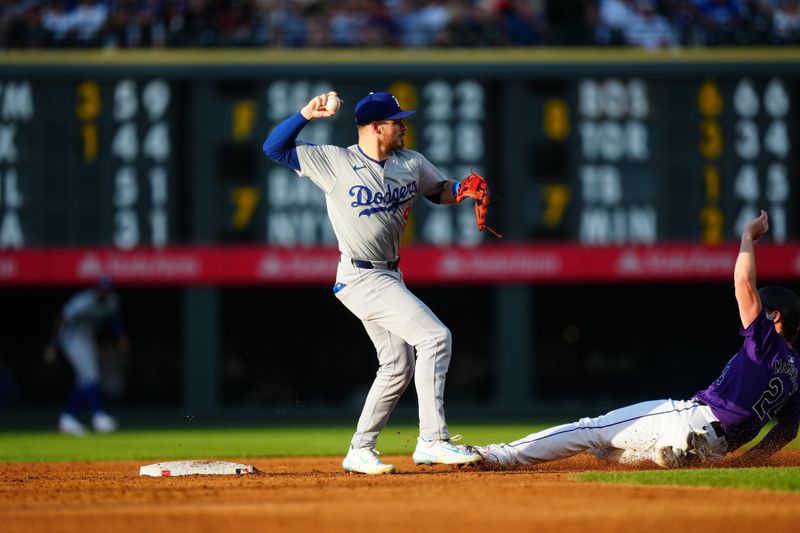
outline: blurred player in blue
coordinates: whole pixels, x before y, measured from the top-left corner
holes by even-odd
[[[62,433],[81,437],[87,433],[87,427],[79,421],[79,412],[85,401],[90,408],[92,428],[98,433],[108,433],[117,429],[117,421],[106,413],[102,406],[99,383],[100,375],[97,335],[102,327],[109,326],[117,339],[120,350],[128,351],[129,341],[120,314],[119,298],[112,290],[112,283],[110,277],[102,276],[94,287],[79,292],[70,298],[55,321],[51,340],[45,351],[45,359],[53,362],[59,350],[64,353],[74,372],[75,382],[68,399],[66,407],[60,417],[58,427]]]
[[[734,287],[741,323],[742,346],[728,362],[716,380],[688,400],[667,399],[648,401],[615,410],[595,418],[587,418],[534,433],[511,443],[475,447],[487,465],[511,465],[534,464],[569,457],[585,451],[607,461],[629,464],[650,461],[666,469],[715,461],[736,450],[756,437],[767,423],[774,420],[775,424],[759,443],[731,462],[748,465],[761,464],[796,437],[800,420],[800,394],[798,390],[798,372],[800,368],[800,296],[786,288],[770,285],[757,290],[754,244],[768,231],[768,215],[764,210],[744,227],[733,276]],[[702,316],[708,306],[688,307],[689,314]]]

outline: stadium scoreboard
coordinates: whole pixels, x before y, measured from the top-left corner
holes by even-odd
[[[304,143],[350,145],[357,141],[352,108],[369,91],[388,90],[397,96],[402,106],[419,112],[407,122],[406,146],[420,151],[449,177],[460,178],[473,171],[486,175],[495,198],[489,222],[513,242],[558,242],[598,245],[686,242],[712,245],[737,241],[744,222],[766,207],[771,215],[771,240],[781,243],[799,240],[798,148],[800,53],[778,60],[729,61],[720,68],[713,53],[691,61],[626,60],[623,54],[599,62],[566,55],[562,61],[506,60],[500,51],[493,59],[424,61],[312,63],[305,65],[269,61],[227,61],[208,54],[208,63],[183,63],[179,52],[167,64],[84,60],[0,63],[0,250],[60,246],[107,246],[123,249],[229,244],[283,247],[335,245],[322,194],[310,182],[265,157],[260,147],[268,132],[317,94],[336,89],[345,102],[336,118],[313,121],[299,136]],[[418,201],[405,239],[410,243],[474,247],[494,237],[475,231],[471,204],[449,209]]]
[[[615,77],[581,77],[569,82],[540,87],[535,81],[526,86],[526,102],[531,103],[527,157],[542,203],[532,224],[534,237],[551,236],[591,244],[687,241],[715,244],[738,239],[744,223],[757,215],[760,207],[770,210],[772,239],[780,243],[797,237],[797,180],[797,149],[793,146],[797,123],[797,80],[779,75],[762,77],[747,75],[652,78],[645,76]]]
[[[3,79],[0,86],[0,205],[0,247],[19,248],[32,246],[105,244],[124,249],[142,245],[162,246],[179,241],[175,220],[180,204],[175,147],[177,122],[173,86],[164,79],[139,80],[125,77],[109,82],[90,78],[60,79],[15,77]]]

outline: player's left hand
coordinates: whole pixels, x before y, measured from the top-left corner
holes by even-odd
[[[744,230],[746,234],[748,234],[753,242],[757,241],[766,234],[769,228],[768,215],[766,211],[762,209],[759,216],[747,223]]]
[[[329,91],[329,92],[318,95],[314,97],[301,109],[300,113],[308,120],[319,118],[331,117],[335,114],[337,110],[326,109],[326,103],[330,97],[339,97],[335,91]]]
[[[477,226],[480,232],[485,228],[498,237],[503,237],[486,225],[486,221],[488,213],[488,207],[490,203],[490,193],[485,178],[478,174],[472,173],[460,182],[457,193],[455,197],[456,202],[460,202],[466,197],[470,197],[474,199],[475,203],[475,212]]]

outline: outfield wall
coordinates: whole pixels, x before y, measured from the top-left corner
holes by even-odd
[[[104,271],[115,277],[133,344],[127,358],[106,355],[106,395],[120,407],[176,407],[197,413],[239,408],[272,409],[300,405],[352,412],[360,404],[375,370],[374,354],[362,327],[331,295],[337,253],[320,192],[263,156],[260,146],[267,132],[315,94],[335,88],[346,101],[340,116],[311,124],[303,134],[310,143],[353,143],[352,105],[369,90],[391,90],[405,107],[419,110],[409,124],[408,147],[421,151],[449,176],[460,177],[473,170],[486,174],[494,195],[489,224],[504,235],[502,240],[475,230],[472,206],[440,207],[417,201],[404,240],[402,267],[409,284],[454,332],[454,358],[448,378],[448,403],[493,406],[499,412],[558,402],[615,403],[660,396],[687,396],[708,383],[737,346],[737,316],[730,281],[741,224],[763,206],[771,212],[771,239],[759,247],[760,280],[800,288],[800,227],[797,142],[800,119],[800,49],[648,51],[623,50],[313,51],[16,52],[0,54],[0,287],[3,348],[0,352],[0,410],[58,408],[69,384],[70,371],[63,359],[48,367],[41,358],[54,315],[69,295]]]

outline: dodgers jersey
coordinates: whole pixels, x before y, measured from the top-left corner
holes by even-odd
[[[447,178],[420,153],[410,150],[394,150],[383,165],[365,155],[357,144],[346,148],[333,145],[297,145],[296,150],[300,166],[299,174],[308,178],[326,193],[327,212],[339,244],[340,252],[352,258],[377,261],[387,261],[398,257],[401,239],[413,204],[417,197],[438,194],[447,182]]]
[[[742,328],[740,333],[744,338],[743,345],[727,364],[718,379],[694,396],[707,404],[724,427],[731,451],[753,439],[765,424],[774,417],[791,422],[800,421],[800,396],[798,392],[798,352],[789,346],[781,335],[776,332],[772,321],[763,312],[746,328]]]
[[[109,293],[103,301],[98,300],[96,292],[90,289],[78,293],[65,304],[63,311],[63,329],[67,332],[80,331],[91,335],[100,324],[109,319],[116,316],[119,310],[119,301],[115,293]]]

